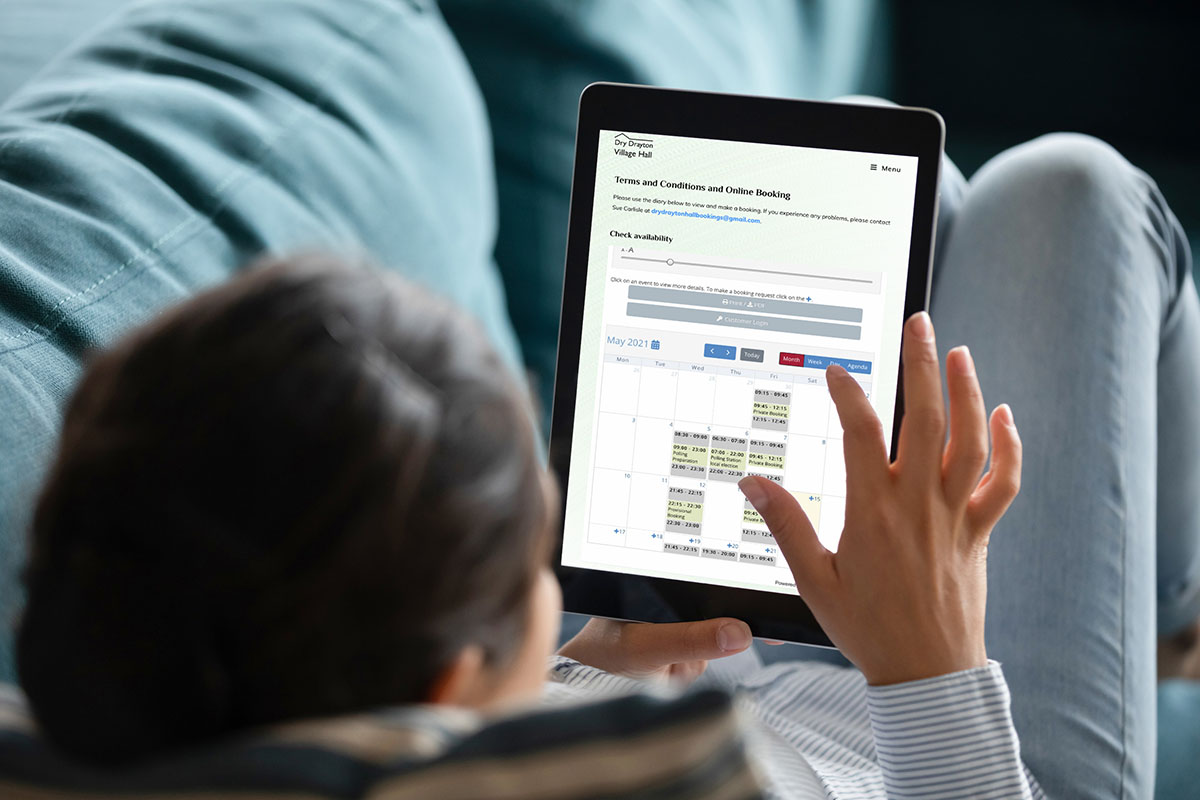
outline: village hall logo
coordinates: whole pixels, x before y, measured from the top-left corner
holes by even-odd
[[[654,144],[652,139],[644,137],[635,137],[625,133],[619,133],[614,138],[614,154],[629,158],[652,158]]]

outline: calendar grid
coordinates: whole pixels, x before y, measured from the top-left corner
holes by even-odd
[[[602,364],[599,385],[600,451],[612,447],[619,456],[600,455],[592,475],[590,498],[604,497],[605,503],[589,508],[591,543],[763,568],[787,568],[763,520],[743,498],[736,484],[745,475],[764,475],[792,490],[816,526],[824,528],[821,539],[836,546],[836,533],[821,525],[822,506],[828,499],[844,503],[844,484],[831,481],[828,467],[830,443],[840,444],[841,431],[821,377],[792,375],[768,370],[718,366],[607,353]],[[740,426],[729,422],[733,415],[718,412],[718,402],[741,408]],[[646,468],[647,452],[659,460],[656,468]]]

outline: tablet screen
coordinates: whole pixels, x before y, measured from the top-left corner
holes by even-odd
[[[562,562],[567,566],[795,594],[794,580],[769,531],[739,490],[737,482],[748,473],[778,482],[798,499],[827,548],[836,550],[844,521],[846,486],[841,427],[823,378],[826,366],[839,363],[862,384],[891,441],[918,157],[662,135],[633,129],[600,131],[585,291]]]

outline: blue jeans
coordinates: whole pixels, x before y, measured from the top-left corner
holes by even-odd
[[[1188,243],[1153,182],[1105,144],[1079,135],[1051,135],[1003,153],[979,170],[969,184],[951,167],[944,178],[932,311],[941,347],[969,344],[989,403],[1010,402],[1026,449],[1022,492],[992,537],[989,555],[988,654],[1004,663],[1024,758],[1050,796],[1150,797],[1155,765],[1155,634],[1172,632],[1200,617],[1200,416],[1200,306],[1192,280]]]

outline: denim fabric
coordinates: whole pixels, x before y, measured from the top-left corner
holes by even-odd
[[[19,600],[16,573],[32,493],[54,444],[59,415],[88,349],[104,345],[171,302],[226,278],[255,256],[310,247],[363,253],[439,291],[475,315],[492,341],[515,367],[521,361],[492,258],[496,225],[494,174],[485,110],[467,64],[433,3],[392,0],[171,0],[137,4],[55,63],[0,107],[0,454],[0,603],[5,623],[0,640],[0,679],[11,678],[10,627]]]
[[[551,404],[560,308],[578,99],[586,84],[602,80],[704,90],[798,97],[827,97],[861,90],[875,46],[872,41],[880,0],[653,0],[442,0],[441,7],[474,69],[485,95],[494,133],[500,197],[500,234],[496,254],[509,297],[509,307],[546,414]]]
[[[995,157],[966,183],[953,170],[947,173],[932,308],[941,349],[970,345],[988,403],[1010,402],[1025,446],[1022,492],[992,535],[989,551],[988,653],[1004,664],[1024,760],[1050,797],[1151,798],[1155,772],[1155,632],[1170,633],[1200,615],[1200,432],[1194,399],[1200,395],[1200,307],[1192,277],[1187,241],[1153,181],[1105,144],[1081,135],[1059,134],[1039,139]]]

